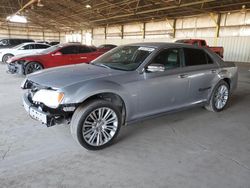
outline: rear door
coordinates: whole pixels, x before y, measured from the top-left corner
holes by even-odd
[[[20,54],[28,54],[34,52],[35,44],[27,44],[17,50],[17,54],[15,55]]]
[[[34,52],[40,52],[49,47],[50,47],[50,46],[43,44],[35,44]]]
[[[84,45],[80,45],[82,46],[78,46],[78,50],[77,54],[72,55],[72,61],[75,63],[86,63],[91,61],[91,54],[92,50],[88,47]]]
[[[79,49],[78,53],[72,56],[72,60],[76,63],[88,63],[93,60],[95,59],[102,54],[104,53],[96,51],[95,51],[89,47],[84,45],[78,46],[79,48]]]
[[[204,51],[203,49],[185,48],[184,48],[185,70],[188,77],[190,81],[189,96],[189,102],[192,103],[197,103],[201,102],[206,101],[214,83],[215,83],[217,79],[218,65],[212,59],[209,54]]]
[[[59,66],[73,64],[77,63],[73,60],[74,56],[78,53],[78,46],[66,46],[62,48],[58,51],[61,52],[61,55],[54,55],[53,57],[53,61],[55,64],[55,66]],[[55,52],[54,54],[56,54]]]

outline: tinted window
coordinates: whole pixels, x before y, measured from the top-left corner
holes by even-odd
[[[177,49],[167,49],[162,51],[154,58],[153,63],[154,64],[161,64],[165,66],[165,69],[168,69],[180,67],[180,59],[179,50]]]
[[[88,53],[92,51],[91,49],[86,46],[79,46],[79,53]]]
[[[214,62],[210,56],[206,53],[207,61],[208,64],[213,64]]]
[[[22,49],[27,50],[34,49],[34,44],[28,44],[30,45],[26,45],[21,48]]]
[[[17,45],[23,43],[18,39],[10,39],[10,45]]]
[[[207,64],[207,62],[206,53],[202,50],[198,49],[184,48],[185,64],[186,66],[190,66],[201,65]]]
[[[78,52],[78,46],[68,46],[63,48],[59,51],[63,54],[77,54]]]
[[[201,42],[201,46],[206,46],[206,42],[202,40]]]
[[[39,49],[45,49],[49,47],[50,47],[50,46],[42,44],[35,44],[36,47],[34,48]]]
[[[29,39],[22,39],[18,42],[22,43],[31,42],[35,42],[33,40]]]

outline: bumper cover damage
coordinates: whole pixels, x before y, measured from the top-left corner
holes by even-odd
[[[7,66],[7,73],[14,74],[23,74],[24,72],[24,65],[16,62],[10,62],[12,63],[8,63]]]
[[[22,98],[23,105],[26,111],[32,119],[34,119],[41,122],[41,123],[47,125],[45,126],[49,127],[53,126],[57,124],[67,123],[71,122],[67,119],[67,113],[62,111],[53,110],[51,109],[50,111],[48,107],[43,107],[42,105],[34,104],[29,94],[30,93],[25,93]]]

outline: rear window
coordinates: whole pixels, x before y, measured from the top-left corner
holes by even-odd
[[[198,49],[184,48],[185,64],[186,66],[190,66],[203,65],[208,64],[208,59],[207,54],[203,51],[205,50]]]

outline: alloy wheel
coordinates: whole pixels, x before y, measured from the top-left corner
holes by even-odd
[[[215,94],[215,106],[217,109],[221,109],[225,107],[224,106],[226,105],[229,95],[229,92],[227,86],[223,85],[222,85],[220,86],[219,86]]]
[[[95,146],[101,146],[110,141],[114,136],[118,128],[118,119],[117,114],[111,109],[106,107],[102,107],[94,110],[88,115],[83,124],[82,132],[84,140],[90,145]]]

